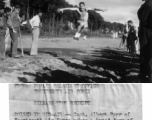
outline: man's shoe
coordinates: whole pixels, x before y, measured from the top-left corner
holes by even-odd
[[[30,54],[31,57],[37,57],[39,55],[37,54]]]
[[[83,38],[83,40],[87,40],[86,34]]]
[[[72,38],[75,40],[79,40],[79,38],[77,37]]]
[[[14,55],[16,56],[12,56],[12,58],[20,58],[22,56],[20,55]]]
[[[30,53],[30,56],[37,56],[39,54],[34,54]]]

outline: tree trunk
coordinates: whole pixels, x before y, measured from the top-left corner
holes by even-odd
[[[27,11],[27,19],[29,19],[29,0],[28,0]]]
[[[33,9],[33,17],[35,14],[35,9]]]

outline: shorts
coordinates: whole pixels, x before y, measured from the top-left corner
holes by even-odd
[[[88,28],[88,22],[80,21],[79,19],[78,23],[82,26],[86,28]]]

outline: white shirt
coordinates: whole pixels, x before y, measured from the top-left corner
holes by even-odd
[[[40,21],[41,23],[40,18],[37,14],[36,16],[35,16],[29,21],[32,27],[32,28],[37,27],[41,26],[40,25]]]

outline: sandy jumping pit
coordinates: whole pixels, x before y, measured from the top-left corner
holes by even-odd
[[[43,54],[42,54],[37,57],[26,56],[20,59],[13,59],[9,58],[1,63],[0,66],[0,73],[1,71],[0,80],[2,82],[9,83],[28,82],[73,82],[96,82],[91,80],[94,79],[98,79],[103,78],[109,80],[110,83],[110,79],[107,78],[100,75],[96,73],[90,72],[86,70],[78,69],[77,68],[68,66],[65,62],[69,62],[69,63],[84,67],[91,67],[89,68],[101,72],[99,71],[103,71],[103,68],[99,68],[96,66],[89,66],[83,63],[82,61],[74,59],[62,58],[56,58],[49,55]]]

